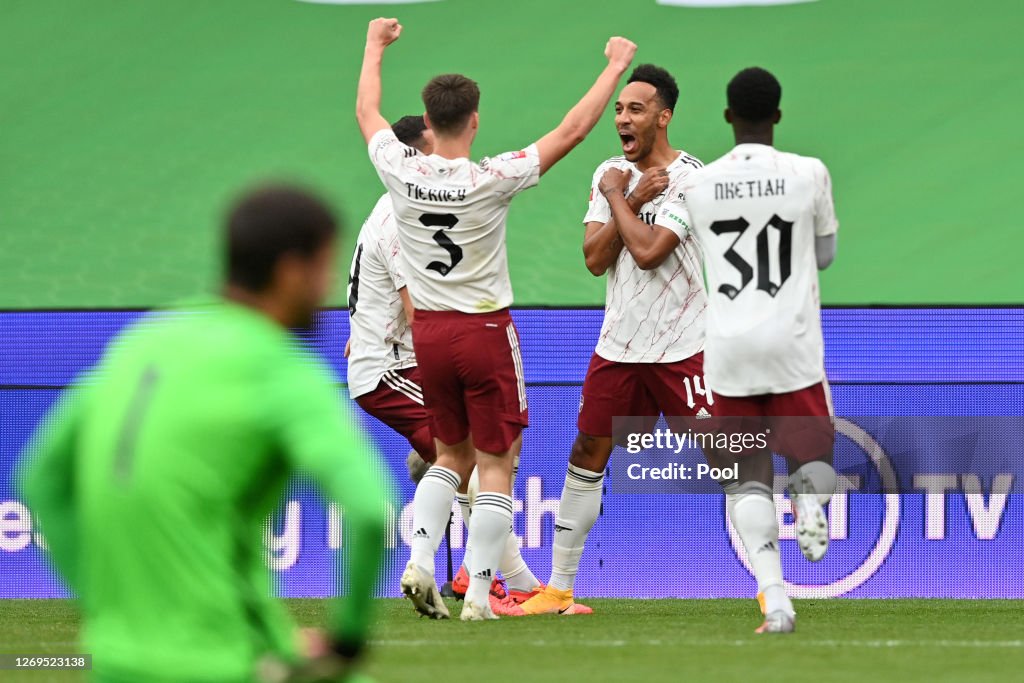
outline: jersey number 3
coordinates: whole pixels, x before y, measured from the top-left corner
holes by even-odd
[[[420,222],[426,227],[440,227],[431,237],[449,254],[450,264],[442,261],[432,261],[425,268],[438,272],[441,276],[447,276],[463,258],[463,250],[450,239],[444,230],[453,228],[458,222],[458,218],[452,214],[431,214],[425,213],[420,216]]]
[[[791,274],[792,222],[785,221],[775,214],[761,230],[756,238],[757,278],[757,289],[765,292],[774,297]],[[722,284],[717,290],[732,300],[749,284],[754,275],[754,268],[734,250],[736,244],[749,226],[749,222],[742,218],[716,221],[710,225],[710,230],[717,235],[736,233],[736,237],[725,252],[723,257],[740,273],[740,285]],[[778,283],[771,281],[769,243],[769,231],[773,227],[779,232],[777,260],[779,279]]]

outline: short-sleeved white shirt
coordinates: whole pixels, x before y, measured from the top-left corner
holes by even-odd
[[[484,159],[477,163],[465,158],[448,159],[435,155],[424,156],[400,142],[390,129],[382,129],[369,142],[370,157],[390,195],[394,208],[408,290],[416,308],[436,311],[487,312],[509,307],[513,299],[506,254],[506,221],[511,199],[520,192],[537,184],[540,172],[540,160],[536,146]]]
[[[605,316],[595,353],[607,360],[627,363],[676,362],[687,358],[702,350],[704,344],[706,296],[704,290],[700,250],[687,224],[673,221],[665,227],[678,235],[680,242],[662,264],[651,270],[641,270],[626,247],[622,249],[617,259],[607,270]],[[643,173],[621,155],[607,160],[598,166],[593,178],[590,200],[584,223],[595,222],[607,223],[612,217],[607,199],[598,191],[598,183],[608,168],[631,169],[630,192],[636,187]],[[671,186],[681,182],[702,166],[699,160],[681,151],[678,156],[667,168]],[[652,225],[659,210],[668,197],[667,191],[642,207],[638,215],[647,225]]]
[[[350,270],[348,294],[349,303],[351,344],[347,367],[347,374],[350,396],[354,398],[373,391],[387,372],[416,366],[411,329],[399,292],[406,284],[400,262],[400,249],[392,204],[389,195],[385,194],[379,200],[360,230]]]
[[[834,234],[838,229],[829,174],[821,160],[783,152],[766,145],[742,144],[683,180],[660,210],[655,223],[668,226],[680,219],[692,225],[703,250],[709,301],[705,355],[705,380],[716,394],[735,396],[787,393],[811,386],[824,379],[823,348],[815,237]]]

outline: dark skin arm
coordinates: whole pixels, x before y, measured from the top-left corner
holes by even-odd
[[[679,237],[671,230],[658,226],[649,226],[641,220],[632,212],[624,194],[629,182],[631,172],[617,169],[610,169],[604,175],[599,184],[599,190],[607,199],[621,239],[639,267],[644,270],[649,270],[659,267],[679,243]]]
[[[586,224],[583,246],[583,251],[587,268],[595,276],[602,276],[611,264],[615,262],[624,244],[619,234],[615,219],[611,218],[607,223],[590,222]],[[635,214],[643,203],[636,203],[631,197],[626,200],[631,210]]]
[[[614,215],[607,223],[593,222],[587,223],[583,246],[585,262],[589,271],[596,276],[602,276],[611,264],[615,262],[624,244]],[[634,191],[625,199],[631,213],[635,217],[646,203],[653,200],[665,190],[668,184],[668,176],[663,167],[654,167],[645,172]]]

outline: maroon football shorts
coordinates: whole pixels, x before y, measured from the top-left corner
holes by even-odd
[[[834,438],[830,390],[826,382],[820,382],[811,386],[791,392],[738,397],[731,397],[715,394],[716,421],[725,433],[767,433],[767,445],[773,452],[800,462],[809,462],[832,454]]]
[[[474,314],[451,311],[416,311],[413,326],[414,345],[423,382],[425,405],[430,414],[433,433],[444,444],[451,445],[462,441],[472,434],[474,446],[484,452],[494,454],[506,452],[528,424],[526,389],[518,336],[508,309],[493,312]]]
[[[424,405],[422,384],[418,367],[412,367],[385,373],[376,389],[355,399],[358,405],[365,411],[406,438],[414,450],[427,462],[434,462],[436,455],[434,440],[430,427],[430,416]]]
[[[699,352],[690,357],[673,363],[623,363],[606,360],[595,353],[592,357],[584,382],[578,419],[578,428],[581,433],[597,437],[611,437],[613,433],[613,417],[656,417],[660,414],[670,417],[710,417],[716,398],[706,389],[703,379],[703,352]],[[651,429],[654,425],[653,418],[643,429]]]

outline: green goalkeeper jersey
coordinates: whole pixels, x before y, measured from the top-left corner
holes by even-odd
[[[26,497],[38,516],[54,562],[79,598],[83,617],[82,650],[93,655],[94,674],[101,680],[164,681],[253,681],[255,665],[266,654],[292,661],[298,656],[294,626],[271,592],[263,539],[266,519],[280,500],[291,474],[310,473],[343,511],[350,594],[335,607],[331,629],[339,640],[361,642],[366,636],[371,598],[381,561],[388,487],[379,480],[384,470],[373,447],[346,414],[329,373],[297,345],[289,333],[262,314],[237,304],[219,302],[150,316],[118,336],[97,368],[55,409],[34,438],[23,479]]]

